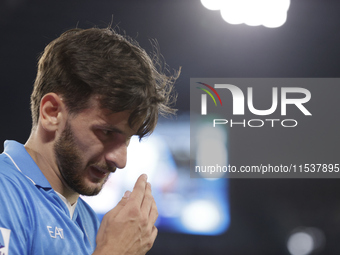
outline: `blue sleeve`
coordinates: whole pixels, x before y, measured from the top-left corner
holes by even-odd
[[[17,254],[24,255],[29,254],[33,230],[32,225],[32,219],[28,201],[26,200],[24,188],[7,176],[6,174],[0,173],[0,254]]]

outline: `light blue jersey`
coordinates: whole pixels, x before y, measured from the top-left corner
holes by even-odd
[[[5,141],[5,150],[0,156],[0,255],[41,255],[46,254],[51,255],[70,254],[92,254],[95,248],[95,239],[99,225],[98,219],[94,211],[79,197],[72,220],[66,205],[53,189],[34,161],[30,156],[22,144],[12,141]]]

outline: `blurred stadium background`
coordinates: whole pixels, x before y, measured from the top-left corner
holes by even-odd
[[[160,207],[159,235],[153,249],[147,254],[178,255],[228,254],[235,255],[267,255],[340,254],[339,232],[340,226],[340,179],[236,179],[211,181],[189,179],[189,91],[190,77],[232,77],[236,78],[257,77],[298,77],[323,78],[340,76],[340,16],[340,1],[294,0],[290,3],[286,23],[278,28],[269,28],[262,26],[231,25],[225,22],[217,12],[205,9],[199,0],[128,0],[124,1],[116,0],[60,0],[56,1],[28,0],[0,0],[0,26],[1,30],[0,53],[0,105],[1,111],[0,142],[10,138],[24,143],[29,135],[31,124],[29,98],[36,72],[37,57],[47,44],[66,30],[74,27],[87,28],[95,26],[104,27],[110,24],[138,41],[147,51],[151,51],[150,39],[156,39],[160,46],[160,50],[171,70],[182,67],[182,73],[176,84],[178,95],[178,117],[171,120],[161,119],[154,136],[146,140],[148,155],[153,155],[148,161],[138,164],[132,160],[139,155],[141,149],[131,149],[132,161],[124,173],[113,176],[111,184],[113,196],[112,200],[95,205],[100,215],[122,195],[125,188],[131,189],[132,181],[138,173],[131,171],[139,166],[138,171],[149,170],[154,194]],[[339,154],[339,120],[336,124],[310,134],[316,143],[299,142],[306,143],[299,153],[302,157],[314,151],[311,144],[327,157],[332,158]],[[251,158],[262,157],[261,150],[265,146],[259,138],[246,152],[242,146],[242,138],[229,137],[228,158],[241,162],[252,151]],[[335,100],[340,93],[340,87],[331,94]],[[329,101],[335,108],[340,109],[337,101]],[[328,118],[338,119],[338,115]],[[104,193],[104,202],[108,200]]]

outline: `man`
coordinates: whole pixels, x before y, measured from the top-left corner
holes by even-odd
[[[110,29],[91,28],[86,30],[76,29],[67,31],[47,46],[39,61],[37,75],[31,99],[31,107],[33,124],[30,136],[25,145],[12,141],[5,141],[5,150],[0,156],[0,254],[89,254],[136,255],[145,254],[152,246],[158,232],[154,224],[157,218],[157,208],[151,193],[151,187],[145,174],[139,177],[132,192],[127,191],[117,206],[105,215],[100,225],[94,212],[78,195],[95,195],[99,193],[110,173],[125,166],[129,141],[134,134],[141,138],[153,132],[159,113],[164,114],[175,113],[170,107],[173,99],[171,90],[176,77],[168,77],[156,70],[157,64],[156,54],[152,60],[137,44],[117,34]]]

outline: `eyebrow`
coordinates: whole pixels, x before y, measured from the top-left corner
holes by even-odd
[[[116,127],[109,124],[102,124],[97,126],[103,129],[105,129],[111,132],[115,132],[121,134],[122,134],[128,137],[133,137],[131,136],[136,135],[134,134],[130,135],[125,132],[122,130]]]
[[[103,124],[105,125],[100,125],[100,128],[106,129],[106,130],[119,133],[124,134],[125,134],[125,132],[118,128],[107,124]]]

